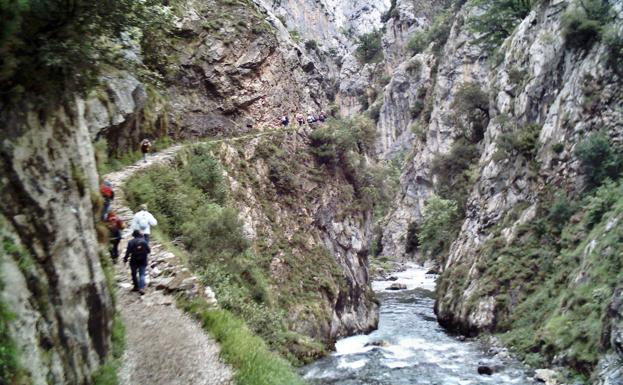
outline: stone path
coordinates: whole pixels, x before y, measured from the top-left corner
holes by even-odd
[[[190,297],[200,296],[209,303],[216,304],[216,299],[212,290],[202,285],[174,254],[152,239],[150,245],[152,250],[146,275],[147,293],[143,296],[131,291],[132,286],[128,266],[121,263],[127,243],[131,236],[131,230],[127,227],[123,232],[123,239],[119,245],[120,261],[114,268],[119,289],[117,294],[119,311],[126,329],[126,346],[119,375],[120,385],[224,385],[232,383],[232,369],[219,359],[219,346],[207,336],[196,321],[190,318],[175,306],[174,293],[181,292]],[[158,164],[165,164],[173,160],[176,153],[186,145],[175,145],[161,152],[149,156],[146,162],[140,161],[119,171],[108,174],[104,177],[111,182],[115,191],[115,199],[111,208],[129,226],[134,213],[127,207],[122,187],[133,174]],[[229,138],[210,140],[203,143],[231,142],[270,135],[292,133],[298,129],[268,131]]]
[[[119,262],[115,267],[118,286],[118,306],[126,331],[126,346],[119,375],[120,385],[138,385],[142,384],[159,385],[224,385],[232,383],[232,369],[219,359],[219,346],[205,334],[200,325],[177,308],[172,293],[184,290],[190,295],[200,295],[210,302],[216,303],[212,290],[204,288],[176,257],[157,242],[152,239],[147,277],[149,281],[146,295],[142,296],[130,291],[132,286],[128,266]],[[166,162],[174,158],[175,153],[184,146],[174,146],[164,151],[150,156],[146,163],[141,161],[118,172],[112,173],[105,177],[112,182],[116,197],[111,208],[129,225],[133,214],[126,204],[121,186],[135,173],[153,165]],[[131,230],[128,228],[123,231],[123,239],[120,245],[121,260],[128,241],[131,237]]]

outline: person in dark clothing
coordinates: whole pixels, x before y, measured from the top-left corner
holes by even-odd
[[[319,116],[318,117],[318,121],[322,123],[324,123],[326,119],[326,113],[323,111],[321,111]]]
[[[289,123],[289,117],[285,114],[283,115],[282,115],[280,120],[282,125],[285,127],[288,127]]]
[[[144,290],[145,284],[145,272],[147,265],[147,259],[150,249],[148,244],[143,237],[140,231],[134,230],[132,234],[133,238],[128,244],[124,260],[126,264],[129,258],[130,264],[132,280],[134,286],[132,291],[138,291],[141,295],[145,294]]]
[[[140,145],[141,151],[143,155],[143,160],[146,164],[147,160],[147,154],[150,152],[152,145],[148,138],[144,138],[141,142]]]
[[[104,203],[101,216],[101,220],[104,221],[107,219],[107,215],[109,211],[112,202],[114,198],[114,191],[111,182],[106,179],[100,186],[100,192],[103,199]]]
[[[121,231],[125,226],[124,222],[118,217],[117,217],[115,212],[112,211],[108,213],[107,218],[106,225],[110,233],[109,237],[110,243],[110,252],[111,258],[114,264],[116,264],[118,259],[119,254],[118,250],[118,246],[122,238]]]

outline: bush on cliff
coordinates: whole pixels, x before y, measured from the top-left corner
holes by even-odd
[[[427,199],[424,211],[423,217],[418,236],[419,244],[424,255],[428,257],[436,258],[441,257],[448,251],[451,244],[456,236],[457,228],[455,225],[458,210],[456,202],[433,195]]]
[[[124,59],[122,49],[122,34],[138,31],[156,36],[166,31],[171,16],[168,7],[164,7],[161,1],[156,0],[136,1],[132,0],[98,1],[79,0],[70,2],[57,0],[40,1],[30,0],[6,0],[0,2],[0,18],[3,22],[0,29],[0,99],[13,100],[26,92],[31,97],[38,96],[47,101],[52,95],[59,96],[65,89],[82,90],[95,83],[101,64],[121,63]]]
[[[483,11],[479,15],[472,18],[468,21],[469,27],[479,35],[475,42],[479,44],[483,44],[486,49],[493,50],[501,45],[506,38],[512,34],[518,24],[528,15],[532,8],[537,2],[537,0],[472,0],[473,5],[478,7]]]
[[[620,175],[623,162],[623,152],[620,148],[612,146],[606,134],[597,132],[598,133],[592,133],[584,140],[578,143],[575,149],[575,154],[581,162],[582,170],[586,179],[586,184],[589,189],[597,187],[607,178],[613,179]]]
[[[382,30],[375,30],[375,31],[365,34],[359,37],[358,41],[358,45],[356,49],[356,54],[358,59],[363,63],[375,63],[379,62],[383,60],[383,53],[381,43],[382,34]]]
[[[573,49],[586,49],[591,48],[592,44],[600,40],[605,27],[611,19],[610,14],[610,7],[608,3],[601,0],[582,0],[574,3],[563,16],[563,34],[567,46]]]

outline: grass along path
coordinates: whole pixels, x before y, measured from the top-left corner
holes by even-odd
[[[288,362],[270,351],[261,339],[248,330],[245,324],[227,311],[209,305],[215,301],[211,290],[202,286],[197,278],[185,267],[180,257],[172,253],[157,239],[151,239],[152,250],[146,275],[149,283],[147,294],[142,297],[132,292],[128,266],[119,262],[115,268],[116,277],[119,288],[118,295],[119,311],[126,329],[126,347],[119,372],[119,384],[128,385],[147,383],[155,385],[196,384],[232,384],[232,377],[237,385],[294,385],[303,383]],[[112,208],[129,226],[133,213],[127,205],[122,187],[134,174],[150,167],[172,161],[181,149],[193,145],[247,140],[270,135],[285,134],[298,131],[298,129],[273,130],[234,137],[209,140],[191,144],[174,145],[158,153],[149,155],[146,162],[141,160],[119,171],[108,174],[104,178],[112,182],[116,195]],[[191,301],[182,301],[181,305],[195,320],[175,307],[175,298],[171,295],[176,292],[193,293],[195,298]],[[125,229],[119,252],[124,252],[131,233],[130,229]],[[223,350],[204,333],[203,328],[222,344]],[[237,371],[234,375],[230,364]],[[223,363],[221,357],[225,359],[229,365]]]

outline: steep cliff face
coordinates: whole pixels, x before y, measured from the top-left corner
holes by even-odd
[[[246,235],[255,245],[258,255],[269,257],[268,267],[272,290],[286,305],[288,326],[294,331],[312,337],[330,345],[338,338],[355,333],[374,330],[378,322],[378,305],[369,286],[368,267],[368,240],[372,216],[368,210],[352,210],[353,206],[362,205],[355,196],[353,188],[339,167],[333,170],[318,166],[315,157],[311,155],[308,132],[301,130],[284,136],[259,138],[246,143],[224,145],[217,151],[227,172],[232,195],[241,214]]]
[[[177,53],[180,70],[168,78],[172,113],[177,119],[181,133],[201,136],[234,133],[279,124],[279,117],[283,114],[288,114],[292,120],[296,112],[318,111],[326,105],[325,80],[316,68],[319,64],[292,41],[287,31],[273,14],[250,3],[208,2],[191,2],[181,19],[180,40],[176,43],[179,49]]]
[[[617,308],[615,285],[620,262],[613,261],[608,255],[620,246],[606,239],[616,228],[618,209],[609,208],[603,218],[587,226],[586,217],[591,211],[580,207],[596,199],[589,190],[593,176],[588,174],[578,150],[601,132],[614,147],[621,136],[620,78],[611,57],[616,50],[603,41],[576,46],[566,24],[576,3],[563,1],[537,3],[495,54],[478,43],[478,35],[465,21],[480,16],[483,11],[466,4],[456,18],[432,80],[434,100],[432,112],[419,135],[400,134],[395,127],[404,127],[404,117],[393,122],[383,106],[379,126],[382,133],[379,148],[381,152],[412,142],[413,150],[401,177],[401,190],[396,202],[396,208],[388,217],[382,241],[384,255],[403,256],[418,249],[408,241],[417,235],[428,198],[434,193],[446,198],[450,195],[442,186],[450,171],[439,169],[464,143],[474,147],[477,155],[464,169],[466,191],[465,218],[447,254],[438,256],[444,272],[440,279],[436,309],[440,321],[444,326],[466,333],[511,331],[503,338],[532,352],[527,358],[571,367],[586,374],[591,372],[599,358],[599,351],[617,352]],[[471,144],[461,134],[470,116],[457,116],[467,85],[474,95],[489,94],[487,111],[480,117],[486,128]],[[612,353],[600,363],[601,383],[616,383],[618,354]],[[553,226],[561,200],[584,201],[570,211],[576,215],[569,221]],[[620,2],[611,2],[607,22],[620,34]],[[593,316],[587,316],[581,308],[587,291],[593,294]],[[536,319],[519,316],[538,308]],[[576,331],[560,332],[560,328]]]
[[[467,44],[475,38],[473,33],[462,26],[470,11],[466,9],[458,13],[447,43],[438,59],[430,54],[418,54],[412,60],[422,63],[420,71],[428,71],[429,80],[416,83],[409,83],[411,87],[406,99],[398,97],[386,98],[394,103],[383,106],[379,126],[381,132],[380,151],[387,154],[414,143],[401,176],[401,189],[384,228],[382,241],[383,255],[404,256],[409,224],[421,220],[426,199],[434,192],[434,175],[430,172],[435,156],[449,153],[454,140],[460,132],[453,118],[456,114],[453,105],[456,93],[466,84],[484,84],[488,73],[487,56],[479,47]],[[409,116],[403,109],[406,104],[422,103],[420,115],[427,115],[423,110],[430,109],[429,116]],[[394,78],[387,91],[393,92]],[[415,128],[405,127],[406,122]],[[430,69],[435,65],[436,73]],[[427,79],[425,74],[420,80]]]
[[[19,370],[15,370],[17,383],[46,384],[50,383],[91,384],[91,375],[108,356],[110,349],[110,334],[113,311],[111,296],[100,262],[93,217],[99,197],[97,174],[91,140],[85,118],[85,101],[75,98],[53,109],[39,110],[29,107],[2,112],[1,157],[2,237],[3,245],[0,275],[3,286],[1,301],[14,316],[14,321],[8,324],[10,338],[14,344]]]

